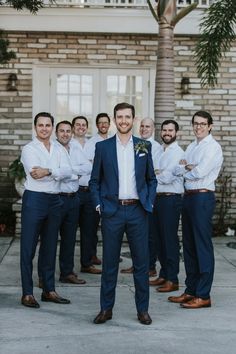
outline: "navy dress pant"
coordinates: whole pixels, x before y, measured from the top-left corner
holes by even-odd
[[[155,217],[153,213],[149,213],[148,215],[149,223],[148,221],[149,231],[149,270],[155,270],[156,266],[157,257],[158,247],[156,236],[156,232]]]
[[[92,203],[91,194],[89,190],[79,189],[78,193],[79,197],[79,211],[77,215],[79,214],[80,237],[80,241],[81,267],[88,267],[92,265],[92,256],[95,256],[97,251],[97,244],[98,240],[97,236],[97,232],[100,219],[99,213],[95,210]]]
[[[158,253],[158,257],[161,267],[159,277],[163,278],[170,281],[174,283],[178,283],[179,263],[179,255],[180,251],[179,246],[178,230],[181,211],[182,205],[182,198],[181,194],[176,194],[172,195],[164,195],[156,196],[154,207],[154,215],[156,226],[157,247]]]
[[[55,268],[58,234],[61,218],[61,212],[62,202],[59,195],[40,192],[35,192],[27,190],[23,193],[22,204],[22,212],[21,216],[22,220],[20,255],[21,276],[23,292],[23,296],[33,294],[33,281],[32,279],[33,263],[38,240],[40,234],[41,244],[42,266],[42,278],[45,291],[55,291]]]
[[[208,299],[210,296],[210,292],[213,280],[214,272],[214,253],[212,241],[212,219],[215,206],[215,197],[213,192],[208,192],[206,193],[200,193],[185,195],[183,202],[182,224],[183,232],[183,249],[186,274],[186,293],[204,299]]]
[[[62,213],[62,217],[60,229],[60,245],[59,262],[60,272],[61,276],[65,277],[73,273],[74,267],[74,255],[76,239],[76,234],[78,226],[78,222],[79,200],[77,192],[74,196],[60,196],[63,202]]]
[[[115,301],[115,291],[117,280],[121,247],[124,233],[126,233],[129,244],[134,270],[133,274],[135,287],[135,300],[137,311],[140,312],[148,311],[149,299],[149,275],[148,277],[149,263],[148,236],[148,214],[143,208],[139,202],[138,204],[125,206],[119,205],[117,212],[112,217],[102,217],[103,255],[103,260],[101,284],[101,291],[100,298],[101,310],[107,310],[113,308]]]

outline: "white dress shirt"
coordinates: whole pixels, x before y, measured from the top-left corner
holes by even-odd
[[[196,140],[189,145],[185,151],[184,158],[187,162],[187,164],[192,164],[196,166],[190,171],[186,170],[184,165],[180,165],[175,169],[175,174],[179,175],[183,175],[185,180],[185,190],[198,189],[206,189],[214,191],[215,189],[215,181],[218,176],[220,170],[223,162],[223,156],[221,147],[219,143],[210,134],[198,143]]]
[[[66,178],[71,177],[72,171],[67,162],[65,158],[65,154],[62,153],[62,148],[52,141],[51,140],[50,151],[48,151],[44,144],[35,138],[31,142],[24,146],[22,151],[21,158],[21,162],[23,163],[26,175],[25,189],[38,192],[52,193],[55,194],[60,192],[60,180]],[[52,174],[39,179],[35,179],[31,177],[30,173],[33,167],[39,167],[44,168],[51,169]]]
[[[116,137],[117,159],[118,164],[119,184],[119,199],[139,199],[137,191],[135,173],[134,149],[132,136],[126,145],[122,145],[122,144],[117,134]]]
[[[154,161],[153,162],[154,166],[154,170],[159,170],[159,172],[156,176],[158,182],[157,187],[157,193],[175,193],[182,194],[184,191],[183,181],[183,177],[174,175],[173,172],[178,165],[180,160],[184,157],[184,152],[183,150],[176,141],[166,147],[163,145],[160,146],[158,152],[154,157]]]
[[[72,141],[69,144],[69,151],[58,142],[56,143],[62,147],[62,153],[65,154],[65,158],[67,162],[69,167],[72,171],[72,175],[69,177],[60,181],[60,191],[66,193],[70,193],[77,192],[79,188],[79,179],[83,176],[90,176],[92,168],[92,163],[88,160],[83,151],[76,142]]]
[[[149,137],[151,138],[145,139],[151,143],[151,147],[152,157],[153,162],[154,162],[154,158],[159,154],[161,146],[153,137]]]

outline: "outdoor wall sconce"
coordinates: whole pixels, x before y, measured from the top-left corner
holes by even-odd
[[[190,79],[187,77],[183,77],[181,81],[181,91],[182,95],[185,95],[191,93],[189,92],[190,84]]]
[[[17,88],[16,83],[18,79],[16,74],[14,73],[13,73],[9,75],[8,79],[7,90],[10,91],[17,91]]]

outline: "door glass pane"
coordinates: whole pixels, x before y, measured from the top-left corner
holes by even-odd
[[[78,115],[82,115],[86,116],[89,122],[89,134],[93,133],[92,132],[92,117],[94,108],[93,107],[93,75],[67,74],[62,75],[58,74],[56,77],[56,113],[57,121],[59,121],[67,119],[71,121],[74,116]]]

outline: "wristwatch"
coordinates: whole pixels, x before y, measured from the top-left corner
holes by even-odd
[[[52,174],[52,169],[48,169],[48,176],[51,176]]]

